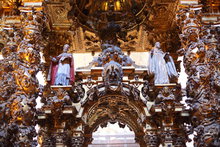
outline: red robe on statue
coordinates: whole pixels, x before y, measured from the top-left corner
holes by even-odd
[[[50,85],[54,85],[55,81],[55,80],[59,66],[59,62],[56,62],[51,61],[50,67],[48,75],[47,80],[48,81]],[[70,78],[69,85],[73,84],[75,80],[74,71],[74,61],[73,57],[69,57],[70,61]],[[61,57],[58,56],[56,57],[57,61],[59,61]]]

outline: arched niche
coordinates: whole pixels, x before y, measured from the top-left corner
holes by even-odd
[[[133,132],[134,130],[135,138],[136,142],[140,144],[141,147],[146,146],[144,142],[145,120],[145,116],[146,116],[145,112],[144,107],[146,107],[145,105],[139,97],[134,98],[133,96],[129,95],[126,96],[122,94],[116,94],[110,93],[104,95],[100,97],[97,96],[95,101],[89,102],[89,101],[84,105],[84,109],[82,117],[85,123],[84,129],[85,143],[84,145],[86,146],[92,142],[92,133],[97,130],[98,127],[104,125],[109,122],[118,122],[127,125]]]

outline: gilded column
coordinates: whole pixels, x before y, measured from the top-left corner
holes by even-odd
[[[0,146],[14,146],[19,144],[14,143],[15,136],[16,138],[18,134],[17,131],[17,125],[11,121],[13,116],[11,115],[13,105],[11,102],[12,101],[12,97],[16,91],[17,87],[15,80],[13,64],[15,64],[17,60],[17,57],[16,50],[18,46],[19,42],[23,36],[20,30],[20,29],[11,26],[11,25],[7,24],[3,26],[2,34],[1,34],[4,39],[5,43],[4,47],[2,50],[2,54],[3,58],[0,62],[0,68],[1,66],[0,73],[0,82],[1,86],[0,93],[0,131],[1,133],[0,138]],[[14,107],[13,109],[17,109],[17,107]]]
[[[24,7],[21,7],[21,5],[16,4],[16,13],[10,13],[13,15],[9,17],[5,17],[4,27],[3,30],[10,36],[3,50],[3,54],[4,58],[2,61],[3,67],[3,72],[1,78],[3,78],[2,84],[3,86],[1,92],[3,95],[0,100],[5,100],[2,107],[3,111],[2,111],[4,123],[0,130],[4,132],[3,134],[2,143],[6,146],[37,146],[37,141],[33,139],[37,136],[35,128],[36,99],[38,96],[38,91],[39,85],[37,80],[36,75],[40,69],[41,65],[40,56],[39,51],[43,48],[41,32],[42,32],[44,24],[44,16],[42,6],[42,2],[32,3],[30,7],[25,1],[24,3]],[[10,24],[6,24],[13,20],[15,23]],[[15,12],[14,8],[12,12]],[[8,29],[5,27],[10,27]],[[10,21],[7,19],[11,19]]]

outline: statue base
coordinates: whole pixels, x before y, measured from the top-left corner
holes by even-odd
[[[158,88],[163,87],[174,87],[178,84],[174,83],[168,83],[166,84],[155,84],[155,87],[160,87]]]
[[[72,88],[72,85],[63,85],[65,86],[59,85],[51,85],[51,89],[56,90],[62,88],[60,89],[69,90]]]

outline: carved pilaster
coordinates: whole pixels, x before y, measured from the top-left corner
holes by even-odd
[[[158,94],[156,97],[155,101],[155,105],[153,105],[150,111],[151,115],[152,113],[152,118],[154,121],[153,125],[156,126],[156,130],[155,128],[150,130],[151,131],[146,131],[145,139],[147,143],[150,146],[155,146],[159,143],[163,145],[164,146],[179,146],[184,147],[187,139],[186,134],[185,128],[183,124],[184,122],[187,123],[186,118],[187,120],[188,112],[185,111],[184,105],[180,103],[181,96],[182,98],[180,87],[179,85],[166,87],[161,85],[161,87],[157,87]],[[185,112],[186,116],[183,116]]]
[[[80,147],[84,143],[83,128],[82,124],[80,123],[80,119],[77,119],[76,116],[78,112],[75,106],[72,106],[73,102],[75,103],[79,102],[80,98],[84,96],[85,91],[80,83],[75,87],[70,87],[72,86],[67,87],[63,86],[64,87],[46,85],[43,90],[42,97],[41,101],[45,104],[42,108],[38,110],[38,123],[40,126],[39,140],[42,142],[38,142],[43,146],[65,146],[63,145],[70,146],[78,146]]]
[[[186,90],[187,90],[187,101],[192,110],[191,115],[191,124],[194,129],[193,129],[191,133],[194,131],[196,132],[194,139],[195,143],[193,144],[196,146],[219,146],[220,144],[219,136],[220,130],[219,128],[220,126],[218,118],[219,112],[219,91],[215,88],[219,87],[216,81],[219,81],[219,50],[217,50],[217,38],[215,34],[216,32],[215,28],[211,25],[207,26],[202,23],[202,18],[204,14],[201,13],[202,7],[201,5],[189,5],[179,9],[177,15],[177,19],[179,27],[182,31],[180,35],[181,40],[183,49],[180,50],[180,54],[182,52],[184,56],[184,64],[188,78]]]

